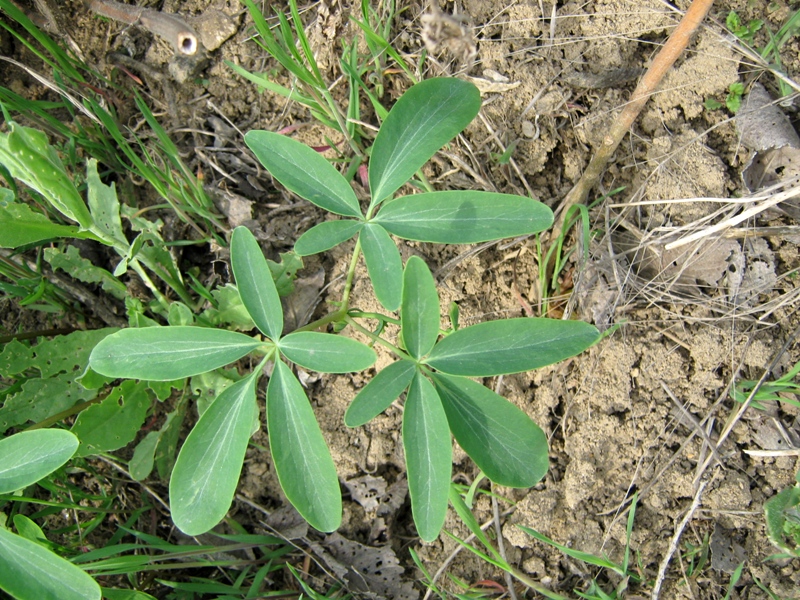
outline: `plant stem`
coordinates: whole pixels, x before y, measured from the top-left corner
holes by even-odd
[[[346,316],[344,321],[358,331],[369,337],[373,341],[382,345],[400,358],[406,360],[414,361],[414,359],[394,345],[359,324],[350,316]]]

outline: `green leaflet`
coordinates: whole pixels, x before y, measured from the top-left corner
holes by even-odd
[[[235,383],[223,391],[202,415],[182,446],[170,479],[170,506],[173,520],[179,529],[188,535],[197,535],[209,531],[223,519],[231,505],[239,478],[252,428],[254,416],[257,411],[255,386],[257,378],[255,373]]]
[[[10,493],[28,486],[43,478],[67,462],[74,454],[78,446],[78,439],[71,432],[55,429],[40,429],[20,432],[0,440],[0,493]]]
[[[566,321],[542,318],[517,318],[482,323],[458,330],[441,340],[434,348],[426,362],[430,366],[445,373],[470,377],[490,376],[522,372],[546,366],[576,355],[590,347],[600,339],[600,334],[594,326],[581,321]]]
[[[358,233],[363,228],[364,222],[347,219],[319,223],[300,236],[295,244],[295,251],[302,256],[308,256],[328,250],[348,240]]]
[[[394,311],[400,306],[402,294],[402,261],[398,249],[385,230],[379,225],[369,223],[364,226],[360,236],[364,258],[375,293],[379,301],[387,310]]]
[[[408,260],[404,271],[401,310],[402,336],[405,347],[409,354],[416,359],[420,359],[429,353],[434,346],[439,335],[440,313],[439,299],[434,279],[428,267],[423,260],[413,255]]]
[[[342,516],[342,503],[336,469],[308,399],[299,382],[286,364],[277,360],[267,389],[267,419],[270,449],[280,484],[287,498],[310,525],[323,532],[331,532],[339,528]]]
[[[345,424],[349,427],[357,427],[366,423],[387,409],[394,400],[398,398],[411,382],[416,371],[415,365],[411,361],[401,360],[391,364],[376,374],[372,380],[360,391],[352,401],[345,414]]]
[[[305,368],[324,373],[343,373],[360,371],[369,368],[375,361],[377,357],[374,351],[364,344],[353,339],[338,335],[316,332],[296,332],[288,335],[280,340],[279,349],[284,356],[293,362]]]

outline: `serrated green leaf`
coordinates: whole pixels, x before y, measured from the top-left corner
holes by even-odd
[[[436,284],[429,268],[421,258],[412,255],[406,263],[403,280],[402,302],[400,311],[403,343],[406,349],[413,358],[420,359],[429,353],[434,346],[439,335],[440,315],[440,307]]]
[[[245,134],[245,142],[268,171],[284,186],[299,196],[332,213],[345,216],[360,217],[361,212],[357,197],[347,181],[325,158],[308,146],[286,136],[266,131],[250,131]]]
[[[357,427],[366,423],[387,409],[410,384],[416,370],[414,363],[406,360],[401,360],[393,363],[377,373],[352,401],[345,414],[345,424],[349,427]]]
[[[330,249],[350,239],[360,231],[364,224],[359,221],[346,219],[344,220],[327,221],[316,225],[301,235],[295,244],[294,250],[302,256],[313,255]]]
[[[452,468],[452,445],[447,419],[437,392],[428,379],[417,371],[412,381],[406,398],[402,433],[413,518],[420,537],[427,542],[432,542],[437,538],[445,519]]]
[[[553,224],[553,213],[545,204],[523,196],[475,191],[444,191],[404,196],[384,205],[372,222],[382,225],[389,233],[405,239],[428,242],[453,244],[476,243],[536,233],[546,229]]]
[[[109,394],[101,403],[93,405],[81,412],[71,430],[79,439],[81,444],[76,454],[82,456],[115,450],[128,444],[135,438],[145,419],[151,404],[147,382],[135,381],[124,381]]]
[[[97,172],[97,160],[92,158],[87,163],[87,193],[89,209],[94,223],[91,230],[108,243],[118,242],[123,248],[129,245],[123,231],[120,216],[120,206],[117,196],[115,187],[113,183],[109,186],[102,183]]]
[[[373,145],[369,168],[369,178],[373,206],[392,194],[411,178],[442,146],[451,140],[467,126],[478,113],[481,103],[479,92],[473,84],[454,78],[434,78],[419,83],[411,87],[394,105],[382,125]]]
[[[360,236],[363,253],[368,272],[374,288],[375,294],[380,303],[389,311],[396,311],[401,304],[403,269],[402,260],[398,249],[385,230],[380,226],[369,223],[364,226]]]
[[[269,268],[279,296],[284,297],[290,295],[294,290],[294,282],[297,276],[297,272],[304,267],[302,259],[298,252],[292,252],[280,253],[280,261],[276,262],[268,259],[267,262]]]
[[[243,334],[225,330],[196,327],[148,327],[140,329],[125,329],[103,339],[92,351],[89,362],[92,369],[106,376],[159,381],[169,381],[192,376],[224,366],[241,358],[257,348],[270,345]]]
[[[544,433],[522,410],[489,389],[469,379],[437,373],[433,375],[433,381],[446,412],[450,429],[459,444],[490,480],[500,485],[517,488],[531,487],[543,478],[549,466],[547,438]]]
[[[73,226],[68,226],[52,223],[45,215],[32,211],[28,205],[21,203],[11,203],[6,206],[0,206],[0,248],[15,248],[45,240],[62,237],[87,237],[83,234],[80,234],[78,228]]]
[[[101,600],[101,590],[97,583],[81,569],[37,543],[27,540],[0,527],[0,588],[18,600]]]
[[[173,520],[178,528],[188,535],[197,535],[207,532],[221,521],[231,506],[242,467],[253,423],[253,410],[257,411],[255,387],[258,378],[254,374],[232,385],[220,394],[200,418],[182,446],[170,480],[170,506]]]
[[[581,321],[569,321],[541,318],[515,318],[482,323],[458,330],[441,340],[434,348],[426,362],[431,367],[448,374],[472,377],[490,376],[523,372],[552,364],[581,353],[600,339],[600,334],[594,326]]]
[[[324,373],[344,373],[360,371],[368,368],[373,365],[377,358],[374,350],[359,341],[339,335],[317,332],[296,332],[288,335],[280,340],[279,349],[284,356],[293,362],[305,368]]]
[[[231,239],[231,264],[242,301],[259,330],[276,342],[280,337],[283,327],[283,315],[281,303],[271,273],[258,243],[252,233],[246,227],[240,226],[234,230]]]
[[[332,532],[340,526],[342,515],[342,503],[336,469],[308,399],[302,387],[286,364],[278,359],[269,382],[267,393],[267,418],[270,448],[280,484],[287,498],[312,527],[324,532]]]
[[[107,270],[95,265],[89,260],[81,256],[77,247],[71,245],[66,247],[64,252],[58,248],[44,248],[44,259],[56,270],[60,269],[76,279],[85,283],[99,283],[104,290],[118,299],[124,299],[128,294],[127,288],[120,280]]]
[[[249,331],[255,328],[255,324],[243,304],[238,290],[235,285],[229,283],[224,286],[211,291],[212,296],[216,302],[216,308],[210,308],[205,310],[202,314],[203,318],[213,325],[229,325],[239,331]]]
[[[20,432],[0,440],[0,493],[10,493],[23,488],[40,480],[67,462],[74,454],[78,446],[78,439],[70,432],[54,429],[41,429]]]

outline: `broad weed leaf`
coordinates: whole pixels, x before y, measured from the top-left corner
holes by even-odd
[[[413,518],[420,537],[427,542],[433,542],[437,537],[445,521],[452,468],[452,445],[447,419],[440,399],[434,387],[426,377],[417,371],[410,386],[405,403],[402,433]]]
[[[20,432],[0,440],[0,493],[6,494],[22,489],[40,480],[66,463],[74,454],[78,447],[78,438],[70,432],[56,429],[40,429]]]
[[[301,256],[308,256],[328,250],[350,239],[362,229],[363,222],[346,219],[319,223],[301,235],[295,244],[294,250]]]
[[[125,329],[108,336],[95,346],[88,361],[93,370],[105,376],[158,381],[170,381],[200,374],[224,366],[241,358],[256,349],[270,345],[243,334],[226,330],[197,327],[148,327],[137,329]]]
[[[428,354],[434,346],[439,334],[440,316],[440,307],[436,284],[430,270],[423,260],[415,256],[411,256],[406,263],[403,280],[402,301],[400,310],[403,342],[406,349],[412,357],[419,359]]]
[[[231,239],[231,264],[240,296],[244,305],[258,328],[267,336],[276,341],[280,338],[283,328],[283,311],[278,293],[271,273],[257,240],[247,228],[240,226],[234,230]]]
[[[85,233],[79,235],[77,227],[52,223],[45,215],[32,211],[27,204],[11,202],[5,205],[0,204],[0,248],[16,248],[21,246],[59,237],[86,237]]]
[[[99,177],[97,169],[97,163],[96,159],[89,159],[87,167],[87,175],[88,203],[94,223],[91,230],[109,244],[115,242],[124,248],[129,245],[123,231],[120,215],[120,206],[114,184],[108,186],[102,183]]]
[[[403,268],[401,257],[397,247],[388,234],[381,226],[369,223],[363,227],[360,237],[365,263],[377,298],[384,308],[390,311],[396,311],[401,304]]]
[[[381,225],[390,233],[405,239],[437,243],[457,244],[476,243],[536,233],[546,229],[553,224],[553,213],[545,204],[523,196],[475,191],[444,191],[404,196],[382,206],[378,214],[372,221]]]
[[[477,114],[481,106],[480,94],[473,84],[454,78],[435,78],[423,81],[411,87],[393,106],[381,127],[373,145],[369,167],[369,180],[373,205],[382,201],[399,189],[406,182],[445,144],[451,140],[467,126]]]
[[[281,134],[265,131],[251,131],[245,134],[245,142],[268,171],[284,186],[299,196],[328,211],[342,216],[361,217],[361,210],[356,196],[346,179],[320,154],[308,146]]]
[[[600,339],[600,334],[594,326],[581,321],[569,321],[541,318],[517,318],[482,323],[461,329],[447,336],[436,345],[426,361],[428,365],[445,373],[470,377],[479,377],[522,372],[546,366],[576,355],[590,347]]]
[[[86,572],[39,544],[26,539],[0,527],[0,588],[18,600],[101,600],[101,588]]]
[[[352,401],[345,414],[345,424],[349,427],[358,427],[368,422],[388,408],[410,384],[416,371],[416,367],[411,361],[401,360],[391,364],[376,374]]]
[[[178,528],[188,535],[197,535],[209,531],[224,518],[231,505],[239,479],[249,439],[251,434],[254,415],[257,411],[255,385],[258,378],[253,374],[233,384],[220,394],[202,415],[182,446],[170,479],[170,506],[173,520]]]
[[[524,412],[507,400],[480,384],[462,377],[454,377],[437,373],[432,376],[446,413],[450,429],[459,444],[485,474],[495,483],[509,487],[522,488],[534,486],[545,475],[548,468],[548,446],[545,434]]]
[[[267,390],[267,419],[270,449],[280,484],[287,498],[312,527],[324,532],[332,532],[340,526],[342,515],[342,501],[336,469],[308,399],[299,382],[285,363],[277,359]]]
[[[373,365],[377,358],[374,350],[359,341],[339,335],[317,332],[296,332],[288,335],[280,340],[279,349],[284,356],[293,362],[305,368],[323,373],[344,373],[360,371],[368,368]]]

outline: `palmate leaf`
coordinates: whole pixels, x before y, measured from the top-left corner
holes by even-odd
[[[279,349],[284,356],[293,362],[305,368],[324,373],[344,373],[360,371],[369,368],[376,361],[377,357],[374,351],[364,344],[353,339],[337,335],[318,332],[296,332],[288,335],[280,340]]]
[[[328,250],[348,240],[358,233],[363,228],[363,222],[349,219],[323,222],[316,225],[301,235],[295,244],[294,249],[300,256],[307,256]]]
[[[537,233],[550,227],[553,222],[553,213],[548,207],[540,202],[522,196],[476,191],[445,191],[419,194],[399,198],[383,206],[372,222],[381,224],[389,233],[405,239],[428,242],[454,244],[475,243]]]
[[[138,329],[124,329],[104,338],[92,351],[89,361],[91,369],[105,376],[158,381],[170,381],[200,374],[224,366],[241,358],[255,349],[271,345],[240,333],[225,330],[186,326],[188,327],[149,327]]]
[[[391,404],[410,385],[417,367],[410,361],[402,360],[393,363],[379,372],[375,376],[356,396],[352,401],[345,414],[345,424],[349,427],[357,427],[366,423],[387,409]]]
[[[412,381],[406,398],[402,433],[413,518],[420,537],[427,542],[435,541],[445,520],[452,467],[452,445],[448,423],[441,401],[434,387],[426,377],[417,371]]]
[[[0,527],[0,588],[18,600],[101,600],[101,588],[86,572],[39,544],[26,539]]]
[[[430,270],[423,260],[413,255],[407,261],[404,272],[401,309],[402,338],[406,349],[412,357],[419,359],[428,354],[434,346],[439,334],[440,316],[440,304],[435,282]]]
[[[509,487],[522,488],[534,486],[545,474],[548,468],[548,446],[545,434],[524,412],[507,400],[485,387],[469,379],[436,373],[432,377],[447,416],[450,429],[459,444],[492,482]]]
[[[336,469],[308,399],[299,382],[286,364],[278,359],[269,382],[267,393],[267,419],[270,449],[280,484],[287,498],[310,525],[323,532],[332,532],[340,526],[342,515],[342,502]]]
[[[78,438],[68,431],[53,429],[41,429],[20,432],[0,440],[0,493],[10,493],[28,486],[43,478],[63,465],[73,456],[78,447]]]
[[[255,385],[257,380],[256,373],[227,387],[204,412],[182,446],[170,479],[170,506],[173,520],[178,528],[188,535],[197,535],[207,532],[221,521],[231,506],[242,467],[254,420],[257,416]]]
[[[472,377],[479,377],[522,372],[546,366],[576,355],[590,347],[600,339],[600,334],[594,326],[581,321],[569,321],[541,318],[517,318],[482,323],[458,330],[441,340],[434,348],[426,362],[431,367],[448,374]]]
[[[386,231],[379,225],[369,223],[364,226],[360,236],[365,263],[377,298],[382,305],[389,311],[395,311],[400,306],[402,294],[402,285],[403,269],[401,256],[396,246]]]
[[[405,183],[445,144],[451,140],[467,126],[478,113],[481,102],[477,87],[467,82],[453,78],[434,78],[419,83],[411,87],[394,105],[382,125],[373,145],[369,168],[369,180],[373,206],[386,199]]]
[[[280,338],[283,328],[283,312],[279,296],[269,267],[257,241],[251,232],[246,227],[240,226],[234,230],[231,239],[231,264],[242,302],[258,328],[275,342]]]
[[[266,131],[251,131],[245,134],[245,141],[265,168],[285,187],[299,196],[328,211],[342,216],[361,217],[361,210],[355,193],[345,178],[320,154],[308,146],[286,136]]]

